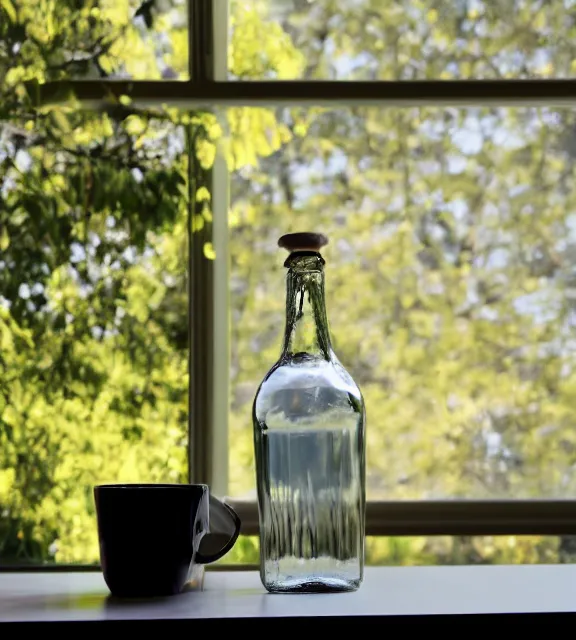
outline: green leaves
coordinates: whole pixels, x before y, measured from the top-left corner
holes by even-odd
[[[2,8],[8,17],[13,23],[17,22],[18,18],[16,9],[11,0],[0,0],[0,8]]]
[[[10,237],[6,226],[2,226],[0,229],[0,251],[5,251],[9,248],[10,244]]]
[[[230,167],[235,171],[231,188],[231,233],[232,407],[229,430],[231,494],[250,495],[254,487],[250,407],[258,382],[277,359],[284,317],[283,268],[273,245],[279,234],[312,228],[324,230],[331,239],[325,254],[329,318],[337,354],[363,388],[368,414],[368,498],[381,499],[536,497],[573,494],[575,404],[568,401],[576,385],[576,360],[569,336],[573,335],[574,256],[571,212],[576,205],[572,184],[574,176],[565,139],[574,130],[572,109],[448,108],[431,105],[426,108],[333,107],[306,118],[313,110],[269,109],[274,125],[256,110],[228,110]],[[316,3],[315,12],[293,9],[289,15],[258,13],[261,21],[281,22],[306,60],[301,78],[398,78],[572,76],[576,39],[569,40],[561,9],[531,1],[522,4],[522,14],[511,17],[500,7],[480,3],[467,11],[455,3],[385,3],[361,0],[349,11],[339,3]],[[373,550],[409,561],[441,546],[434,559],[485,557],[490,561],[547,557],[557,545],[532,539],[524,546],[516,541],[483,540],[400,545],[374,541]],[[255,18],[233,11],[235,51],[244,51],[244,30]],[[269,155],[259,133],[277,131],[284,124],[290,135]],[[274,76],[261,57],[248,68],[238,59],[238,72],[265,79]],[[548,56],[538,62],[530,53],[544,46]]]
[[[196,195],[196,201],[199,202],[210,201],[211,196],[209,191],[206,187],[202,186],[197,190]]]
[[[71,130],[71,126],[69,121],[64,111],[58,108],[51,108],[50,115],[54,122],[57,128],[63,133],[69,133]]]
[[[199,185],[188,204],[188,162],[181,152],[181,125],[191,126],[196,142],[192,169],[209,173],[219,149],[231,169],[231,337],[230,494],[240,496],[254,489],[250,405],[258,382],[276,358],[283,319],[282,266],[274,242],[283,231],[322,228],[331,238],[326,254],[328,307],[337,352],[363,388],[368,408],[368,496],[390,498],[536,496],[561,490],[573,494],[575,361],[571,336],[573,258],[569,214],[576,207],[566,139],[573,126],[570,110],[413,108],[228,108],[223,117],[173,108],[141,111],[128,95],[112,101],[105,114],[41,105],[40,83],[74,77],[94,79],[114,73],[157,79],[162,70],[185,71],[186,32],[170,33],[163,50],[148,50],[126,0],[72,9],[69,2],[46,2],[46,24],[38,23],[35,0],[1,0],[0,72],[9,90],[0,107],[11,123],[0,125],[14,163],[0,172],[0,191],[7,204],[0,217],[0,381],[0,501],[9,514],[0,517],[0,548],[4,557],[87,562],[98,558],[89,487],[101,481],[183,481],[186,476],[188,393],[187,207],[194,205],[193,230],[205,229],[212,219],[210,189]],[[256,3],[232,3],[231,74],[238,78],[326,78],[343,74],[381,78],[494,77],[500,55],[512,74],[571,76],[576,56],[575,38],[552,38],[566,12],[527,3],[512,21],[481,5],[460,16],[457,4],[387,3],[362,0],[352,8],[328,1],[271,21]],[[529,544],[461,541],[432,547],[431,542],[390,539],[369,542],[371,559],[408,563],[417,558],[545,559],[551,548],[534,539]],[[255,541],[245,540],[236,548],[239,559],[256,557]],[[161,31],[173,8],[154,10],[154,28]],[[206,260],[225,260],[208,240],[202,247]],[[533,68],[537,59],[554,59],[555,68]],[[529,56],[534,41],[550,54]],[[506,35],[516,20],[515,39]]]
[[[215,260],[216,258],[216,253],[213,246],[211,242],[208,242],[204,244],[203,249],[204,256],[209,260]]]
[[[6,266],[0,272],[0,469],[16,476],[7,502],[2,503],[12,519],[0,518],[0,546],[3,558],[69,561],[96,561],[99,556],[92,517],[84,498],[85,489],[100,481],[131,480],[184,481],[186,470],[187,355],[186,244],[185,213],[178,202],[186,166],[180,154],[169,155],[161,136],[175,135],[173,125],[151,119],[150,148],[135,151],[130,134],[120,123],[105,116],[57,108],[38,114],[33,120],[25,109],[22,120],[3,130],[21,150],[2,177],[11,212],[0,213],[0,259]]]

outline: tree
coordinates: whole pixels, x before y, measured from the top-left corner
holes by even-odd
[[[118,56],[125,46],[142,53],[147,45],[141,29],[127,18],[135,3],[45,3],[41,23],[35,2],[0,4],[0,76],[6,89],[2,99],[0,203],[2,341],[0,415],[1,462],[0,467],[0,551],[5,562],[33,560],[92,561],[98,558],[91,485],[107,481],[177,481],[184,478],[186,454],[187,368],[187,338],[178,319],[186,314],[185,273],[186,206],[181,194],[186,185],[186,159],[182,152],[183,130],[165,114],[141,114],[120,103],[101,113],[86,113],[72,103],[48,109],[35,102],[34,82],[106,73],[158,74],[165,55],[151,50],[144,68]],[[175,31],[171,59],[181,58],[181,39]]]
[[[231,494],[249,493],[254,484],[250,406],[258,383],[276,357],[283,318],[282,269],[275,241],[284,232],[313,227],[328,232],[327,271],[328,308],[337,352],[364,391],[368,409],[369,496],[402,498],[572,495],[574,487],[573,340],[573,115],[565,108],[231,108],[222,113],[136,108],[126,96],[94,113],[81,109],[70,95],[56,107],[39,104],[36,83],[73,77],[169,77],[185,75],[187,36],[179,0],[59,1],[0,0],[0,384],[0,556],[3,562],[33,560],[94,561],[98,558],[91,485],[108,481],[184,481],[187,455],[187,226],[197,230],[211,221],[209,173],[218,145],[227,156],[231,173],[232,343],[230,441]],[[484,1],[385,3],[376,0],[292,2],[292,10],[269,14],[270,3],[232,1],[232,78],[407,78],[567,76],[575,71],[574,18],[570,6],[536,0]],[[369,557],[373,562],[544,561],[570,555],[568,541],[498,539],[369,539]],[[244,538],[234,552],[243,562],[257,559],[256,541]]]
[[[39,13],[35,2],[3,0],[0,5],[0,77],[4,90],[0,104],[0,368],[0,554],[2,561],[96,561],[98,556],[92,486],[104,482],[185,482],[187,450],[187,227],[198,229],[211,218],[208,175],[223,128],[209,111],[181,112],[171,108],[145,110],[134,107],[127,96],[94,112],[86,111],[69,96],[59,105],[42,105],[37,99],[36,83],[73,77],[96,78],[110,75],[152,78],[183,73],[187,41],[181,1],[46,2]],[[263,125],[273,137],[262,154],[280,146],[278,127],[265,113],[260,119],[250,113],[248,131],[240,113],[230,115],[231,152]]]
[[[573,116],[570,110],[554,108],[429,108],[338,107],[327,109],[276,109],[275,117],[293,131],[305,130],[278,153],[236,173],[232,183],[232,277],[233,337],[230,475],[236,495],[253,492],[250,404],[260,379],[278,355],[284,301],[279,293],[282,274],[275,239],[287,231],[324,230],[332,242],[326,250],[328,309],[338,355],[363,389],[368,411],[368,496],[374,498],[472,498],[572,496],[574,492],[574,366],[572,282],[574,243],[571,218],[574,207]],[[268,16],[268,3],[250,3],[252,13],[284,28],[307,63],[293,74],[302,78],[377,79],[562,76],[573,75],[575,17],[563,4],[533,1],[503,2],[326,2],[292,3],[291,10]],[[406,541],[403,561],[429,547],[441,563],[451,557],[516,559],[550,558],[550,542],[534,540],[528,545],[499,539],[458,542],[460,547]],[[371,557],[390,557],[385,542],[370,543]],[[260,77],[272,76],[265,67]]]

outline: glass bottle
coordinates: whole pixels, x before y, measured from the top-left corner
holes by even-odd
[[[363,578],[365,497],[365,408],[361,392],[332,350],[326,315],[324,289],[324,263],[320,250],[328,241],[324,235],[311,233],[283,235],[278,244],[290,252],[284,266],[287,270],[286,324],[281,356],[265,377],[258,390],[253,404],[253,416],[260,526],[260,575],[264,587],[270,592],[324,592],[357,590]]]

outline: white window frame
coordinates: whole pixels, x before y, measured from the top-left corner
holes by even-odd
[[[190,81],[78,81],[47,83],[38,89],[44,103],[57,100],[64,85],[88,106],[100,103],[111,95],[130,95],[135,104],[168,104],[185,108],[204,106],[327,105],[376,105],[383,107],[444,105],[557,106],[576,106],[576,79],[525,80],[379,81],[368,82],[328,81],[269,81],[239,82],[227,80],[228,22],[228,0],[189,0],[189,55]],[[217,494],[226,495],[228,485],[229,331],[228,178],[225,160],[217,156],[212,172],[212,198],[213,222],[198,233],[189,232],[189,308],[190,348],[189,481],[209,483]],[[368,501],[366,535],[576,535],[576,500],[447,500],[443,501]],[[243,520],[242,532],[249,535],[258,534],[258,515],[256,502],[229,499]],[[207,260],[203,253],[203,244],[212,241],[216,254],[216,261]]]

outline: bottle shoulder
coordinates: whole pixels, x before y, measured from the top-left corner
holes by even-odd
[[[360,389],[351,376],[336,358],[329,361],[317,358],[280,360],[268,373],[259,388],[254,401],[254,416],[256,421],[270,423],[271,416],[283,416],[288,419],[306,419],[349,414],[364,415],[364,403]]]
[[[358,386],[350,374],[336,358],[329,361],[321,358],[307,358],[305,359],[291,359],[279,360],[269,371],[262,382],[261,387],[272,389],[281,387],[288,388],[307,388],[313,386],[332,387],[361,396]]]

